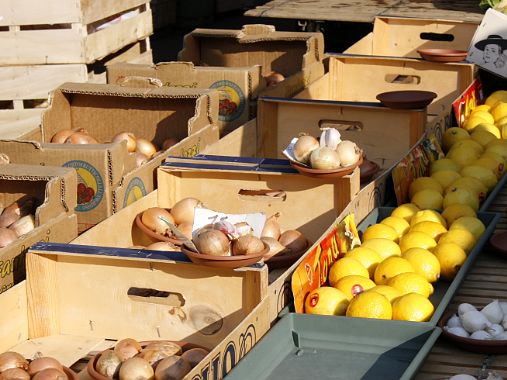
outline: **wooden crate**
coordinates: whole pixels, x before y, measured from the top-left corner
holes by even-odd
[[[50,4],[36,0],[5,0],[0,3],[0,13],[3,17],[0,21],[0,64],[8,65],[92,63],[121,49],[126,46],[151,35],[153,31],[152,16],[149,4],[146,0],[118,0],[105,2],[100,0],[54,0]]]

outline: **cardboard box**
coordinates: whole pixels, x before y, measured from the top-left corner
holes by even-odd
[[[209,155],[235,156],[240,157],[259,157],[257,149],[257,119],[255,118],[242,125],[226,135],[222,137],[217,141],[207,147],[202,153]]]
[[[285,80],[277,85],[267,89],[265,95],[288,97],[293,95],[323,75],[324,39],[321,33],[286,32],[276,31],[274,26],[259,24],[246,25],[240,30],[214,29],[195,29],[184,37],[183,48],[178,54],[178,61],[192,62],[197,66],[248,67],[261,64],[263,76],[273,71],[284,74]]]
[[[76,204],[76,192],[77,180],[75,171],[67,168],[51,167],[43,167],[31,165],[2,164],[0,168],[0,203],[6,207],[26,195],[35,196],[37,207],[34,214],[36,228],[5,247],[0,248],[0,293],[25,279],[25,254],[30,246],[39,241],[66,243],[77,237],[77,218],[74,212]]]
[[[43,115],[42,126],[42,143],[24,141],[0,140],[0,152],[6,153],[12,162],[73,167],[77,170],[79,182],[93,190],[91,199],[81,201],[76,208],[81,231],[97,223],[129,203],[153,190],[155,186],[155,169],[169,155],[180,155],[191,156],[200,152],[207,145],[218,140],[218,128],[215,124],[218,118],[218,91],[209,90],[153,88],[153,89],[132,88],[103,84],[85,84],[67,83],[52,92],[50,106]],[[146,163],[136,169],[133,155],[128,154],[125,143],[108,143],[116,133],[129,130],[138,137],[143,137],[160,146],[166,138],[172,137],[181,141],[169,149],[159,153]],[[48,143],[55,132],[69,128],[83,128],[103,144],[75,145]]]
[[[376,16],[374,22],[372,31],[343,52],[347,54],[403,57],[421,58],[417,49],[446,49],[467,50],[470,42],[478,26],[477,23],[452,20],[396,17]]]
[[[244,124],[249,120],[256,117],[256,100],[260,91],[265,87],[265,82],[261,75],[261,69],[259,65],[241,68],[237,67],[226,68],[222,67],[205,67],[195,66],[190,62],[166,62],[153,65],[119,64],[107,66],[107,75],[108,83],[129,85],[129,81],[138,78],[154,78],[162,86],[188,88],[207,88],[216,89],[220,92],[219,109],[219,124],[221,133],[225,134]]]

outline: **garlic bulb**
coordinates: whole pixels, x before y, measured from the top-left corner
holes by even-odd
[[[498,340],[507,340],[507,331],[504,331],[504,332],[494,336],[493,339]]]
[[[460,318],[457,316],[459,315],[454,314],[453,316],[448,319],[446,326],[450,328],[455,327],[462,327],[462,324]]]
[[[445,326],[444,329],[451,334],[462,337],[469,337],[469,333],[462,327],[449,327]]]
[[[320,142],[319,140],[320,147],[328,147],[334,150],[336,150],[336,148],[341,141],[341,135],[339,131],[337,129],[333,128],[324,128],[320,136]]]
[[[505,315],[503,319],[501,325],[502,323],[502,327],[506,330],[507,330],[507,315]]]
[[[466,374],[457,374],[459,375],[455,375],[449,378],[449,380],[477,380],[477,378],[473,376]]]
[[[473,332],[470,336],[471,339],[484,340],[488,340],[492,339],[492,335],[487,332],[483,330],[480,330]]]
[[[486,328],[486,332],[487,332],[493,337],[500,334],[504,332],[504,328],[501,325],[497,324],[492,324],[491,326]]]
[[[503,313],[505,314],[503,315],[507,315],[507,302],[504,301],[500,301],[499,304],[501,308]]]
[[[476,310],[476,308],[472,305],[468,303],[463,303],[458,306],[458,313],[459,317],[461,317],[468,311]]]
[[[490,322],[496,324],[501,322],[504,316],[501,308],[499,304],[498,300],[494,300],[494,301],[485,306],[481,311],[487,318]]]
[[[461,318],[462,323],[463,327],[467,332],[472,333],[476,331],[483,330],[487,327],[491,327],[491,323],[486,317],[486,316],[479,311],[475,310],[471,310],[463,314]]]

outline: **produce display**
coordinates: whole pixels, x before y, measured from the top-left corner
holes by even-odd
[[[0,379],[5,380],[28,380],[32,379],[39,380],[72,380],[77,379],[77,375],[71,370],[65,367],[56,359],[52,357],[38,356],[29,361],[19,353],[11,351],[8,351],[0,354]]]
[[[267,88],[268,87],[272,87],[285,80],[285,77],[281,73],[273,71],[269,73],[264,75],[262,75],[266,83]]]
[[[34,216],[36,207],[36,199],[30,196],[25,196],[5,207],[0,203],[0,248],[4,247],[31,231],[35,228],[35,220]]]

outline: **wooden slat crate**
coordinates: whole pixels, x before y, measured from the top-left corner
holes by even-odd
[[[91,63],[104,58],[126,46],[151,35],[153,31],[152,15],[149,3],[145,0],[116,0],[112,1],[90,0],[54,0],[49,3],[36,0],[5,0],[0,3],[0,64],[7,65]]]

